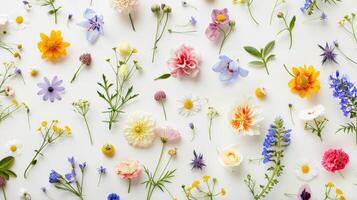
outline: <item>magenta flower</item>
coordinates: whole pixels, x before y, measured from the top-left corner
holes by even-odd
[[[194,77],[193,78],[197,76],[199,72],[199,63],[200,61],[198,55],[197,55],[192,47],[185,45],[180,46],[175,52],[173,57],[168,60],[168,64],[171,69],[171,76],[180,78],[185,76],[192,77]]]
[[[212,22],[216,24],[223,25],[227,25],[229,23],[229,19],[228,10],[229,9],[225,8],[221,10],[217,9],[214,9],[211,14]]]
[[[38,87],[42,89],[36,94],[41,95],[43,95],[43,100],[46,101],[47,101],[49,98],[52,103],[56,100],[54,99],[60,100],[62,99],[60,95],[60,93],[64,91],[65,89],[66,88],[60,86],[63,82],[63,80],[59,80],[57,76],[56,76],[52,79],[51,83],[47,77],[44,78],[44,82],[40,83],[37,84]]]

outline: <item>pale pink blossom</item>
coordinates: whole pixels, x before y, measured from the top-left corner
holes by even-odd
[[[132,179],[137,177],[141,174],[142,168],[140,162],[136,160],[130,159],[125,159],[117,166],[115,170],[117,175],[118,175],[123,179],[127,179],[125,180]]]
[[[217,9],[214,9],[211,14],[212,23],[213,21],[216,24],[222,24],[224,25],[229,23],[229,19],[228,10],[229,9],[225,8],[221,10]]]
[[[213,41],[217,41],[219,39],[221,32],[220,33],[218,25],[214,23],[210,23],[205,32],[206,35],[209,40]]]
[[[4,90],[7,97],[8,96],[14,96],[15,92],[13,88],[9,85],[6,85]]]
[[[182,45],[176,50],[175,51],[174,56],[168,60],[168,64],[171,69],[171,76],[180,78],[185,76],[192,77],[192,78],[197,76],[199,72],[199,65],[200,61],[199,57],[196,53],[192,47],[186,45]]]
[[[177,141],[181,139],[181,135],[178,130],[170,126],[165,126],[163,127],[158,127],[154,129],[155,134],[163,140],[168,141]]]

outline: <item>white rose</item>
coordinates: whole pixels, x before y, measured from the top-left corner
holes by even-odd
[[[299,114],[299,118],[304,121],[308,121],[313,120],[321,116],[325,113],[325,109],[324,106],[323,106],[319,104],[319,105],[313,107],[308,109],[302,110]]]
[[[231,145],[223,149],[219,154],[219,162],[225,167],[232,168],[230,167],[235,167],[240,165],[243,159],[243,158],[242,154],[238,152],[238,145],[234,144],[235,145]]]

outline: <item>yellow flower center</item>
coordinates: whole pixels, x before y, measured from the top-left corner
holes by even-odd
[[[49,50],[53,51],[57,49],[57,46],[56,41],[50,41],[48,45]]]
[[[183,107],[188,110],[191,110],[193,107],[193,101],[190,99],[186,99],[183,103]]]
[[[24,20],[25,19],[21,16],[17,16],[15,20],[17,24],[22,24]]]
[[[139,124],[135,125],[134,129],[135,133],[140,134],[143,132],[143,125],[142,124]]]
[[[226,20],[226,16],[223,14],[218,14],[216,17],[216,21],[220,22],[224,22]]]
[[[10,151],[12,152],[16,152],[17,150],[17,146],[15,144],[11,144],[9,148]]]
[[[301,167],[302,174],[303,173],[305,174],[309,173],[310,169],[310,168],[307,164],[303,164]]]
[[[298,76],[297,79],[297,85],[302,88],[305,88],[308,84],[308,77],[304,76],[306,75],[300,75],[302,76]]]

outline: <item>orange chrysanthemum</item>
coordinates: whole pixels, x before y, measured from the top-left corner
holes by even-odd
[[[293,67],[292,70],[294,78],[290,80],[288,84],[290,88],[292,93],[298,94],[302,98],[306,97],[310,98],[312,93],[317,93],[320,88],[320,81],[318,80],[317,79],[320,73],[319,71],[315,70],[314,66],[309,66],[308,68],[305,64],[304,67]]]
[[[38,48],[42,54],[42,59],[46,58],[51,61],[54,61],[62,57],[67,55],[66,49],[71,44],[67,42],[64,42],[61,33],[60,29],[59,31],[52,30],[50,36],[48,36],[44,33],[40,33],[41,40],[38,44]]]
[[[233,129],[238,133],[242,133],[248,135],[258,135],[260,134],[259,129],[259,123],[264,119],[260,116],[260,112],[252,105],[248,102],[243,102],[243,103],[236,105],[233,109],[230,115],[230,124]]]

